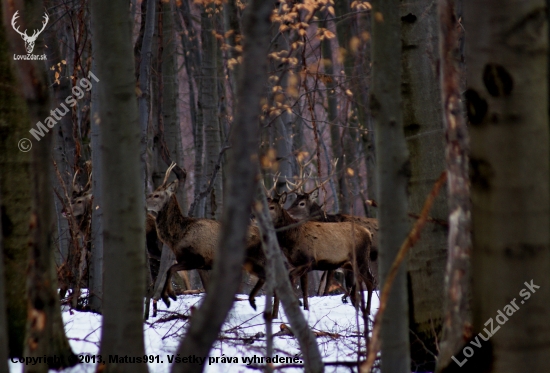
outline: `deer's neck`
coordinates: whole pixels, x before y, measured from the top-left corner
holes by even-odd
[[[190,221],[194,220],[193,218],[185,217],[182,212],[175,196],[176,195],[172,195],[164,207],[158,212],[156,220],[158,237],[171,248],[174,248],[175,244],[181,240],[185,226],[187,226]]]

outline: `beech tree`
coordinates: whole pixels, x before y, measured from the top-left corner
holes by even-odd
[[[102,182],[104,223],[104,276],[103,323],[100,352],[104,356],[113,355],[144,356],[142,307],[145,290],[145,242],[144,186],[140,156],[140,142],[141,136],[135,92],[134,60],[131,42],[131,23],[127,4],[101,0],[92,3],[93,44],[96,57],[98,84],[98,112],[101,129],[100,137],[102,146],[101,165],[103,172]],[[125,371],[125,365],[106,361],[105,371],[110,372]],[[132,365],[132,371],[144,372],[148,370],[145,364]]]
[[[456,359],[465,364],[462,369],[490,372],[534,372],[547,370],[550,347],[550,251],[549,129],[548,106],[548,22],[546,4],[544,0],[512,1],[481,0],[474,2],[464,1],[464,26],[466,30],[467,88],[465,94],[471,141],[470,170],[472,209],[472,227],[473,321],[472,340],[481,340],[478,336],[490,337],[481,351],[475,351],[475,357],[469,358],[460,353]],[[501,326],[497,333],[486,329],[490,319]],[[504,307],[514,303],[518,306],[511,309]]]

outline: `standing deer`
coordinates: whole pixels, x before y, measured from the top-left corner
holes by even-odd
[[[372,246],[371,253],[369,257],[370,261],[376,262],[378,257],[378,235],[379,227],[378,220],[374,218],[368,218],[342,214],[328,214],[323,211],[322,206],[317,203],[318,193],[320,185],[310,192],[293,192],[296,196],[296,198],[287,210],[292,217],[299,221],[305,220],[321,222],[352,222],[368,229],[372,234]],[[326,284],[324,295],[326,295],[333,276],[333,271],[329,271],[327,275]],[[377,281],[378,267],[376,263],[370,268],[373,272],[373,278]]]
[[[307,221],[300,224],[298,220],[294,219],[283,207],[287,194],[283,193],[283,195],[268,199],[270,214],[275,228],[278,229],[277,236],[280,246],[291,265],[297,269],[316,270],[334,270],[340,268],[351,270],[357,268],[361,280],[365,283],[368,290],[368,298],[365,312],[370,313],[370,306],[374,281],[368,265],[372,241],[372,235],[369,230],[353,222],[325,223],[311,222]],[[357,305],[357,299],[352,295],[352,304]],[[354,295],[357,284],[353,284],[352,294]],[[299,274],[296,269],[290,276],[295,276]],[[304,307],[308,299],[304,298]]]
[[[175,195],[178,184],[178,179],[167,185],[168,178],[175,163],[173,163],[166,172],[164,182],[151,194],[146,199],[148,211],[156,215],[156,225],[159,238],[174,252],[177,262],[169,268],[162,293],[162,298],[166,305],[170,305],[169,297],[176,301],[177,298],[172,288],[170,279],[174,272],[182,270],[200,269],[209,270],[213,268],[218,241],[221,231],[221,225],[219,221],[201,218],[184,217]],[[245,262],[243,266],[245,270],[259,278],[258,282],[250,294],[249,299],[251,306],[255,308],[254,296],[265,281],[265,257],[262,251],[259,230],[255,227],[250,227],[249,231]]]

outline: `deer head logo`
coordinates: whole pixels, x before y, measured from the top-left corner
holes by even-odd
[[[27,30],[24,32],[19,31],[19,26],[16,26],[16,20],[19,16],[18,15],[18,11],[16,11],[12,18],[11,24],[13,28],[17,33],[21,35],[25,43],[25,47],[28,54],[32,53],[34,48],[36,39],[44,30],[49,20],[48,14],[44,14],[44,18],[43,25],[41,30],[34,30],[32,36],[27,35]]]

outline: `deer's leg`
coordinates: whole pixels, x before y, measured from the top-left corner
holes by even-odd
[[[176,263],[169,268],[167,272],[166,279],[163,288],[162,295],[162,299],[168,308],[170,305],[169,297],[173,299],[173,300],[177,300],[177,297],[172,287],[171,280],[172,276],[175,272],[188,269],[187,268],[184,263]]]
[[[256,310],[255,295],[256,297],[256,295],[264,284],[265,283],[265,279],[261,279],[259,278],[256,284],[249,294],[249,303],[254,310]]]
[[[305,310],[309,310],[308,301],[308,273],[306,272],[306,273],[301,275],[300,278],[300,285],[302,289],[303,299],[304,308]]]
[[[325,271],[324,274],[326,274],[326,281],[325,288],[322,295],[324,296],[328,295],[332,281],[334,277],[334,271],[332,270],[328,270],[330,271]]]

